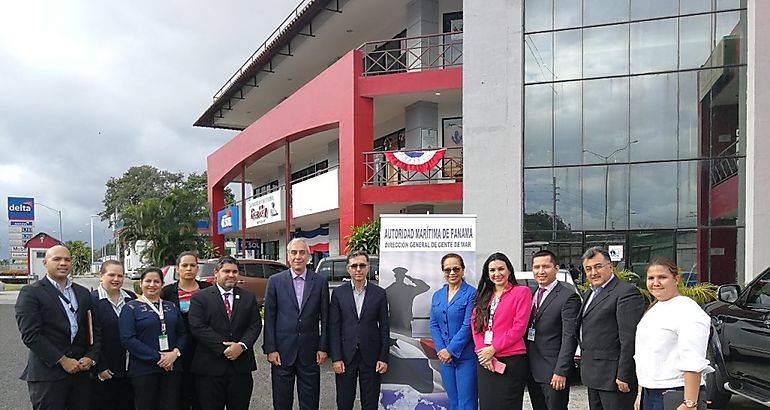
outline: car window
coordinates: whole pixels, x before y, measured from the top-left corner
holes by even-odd
[[[370,258],[370,269],[368,277],[369,280],[378,280],[379,278],[379,262],[378,258]]]
[[[332,265],[334,264],[327,262],[329,261],[326,261],[320,265],[318,270],[319,271],[315,272],[323,276],[328,280],[326,281],[331,281]]]
[[[768,272],[760,279],[756,281],[750,289],[746,301],[748,306],[759,307],[770,308],[770,272]]]
[[[199,266],[199,271],[198,276],[201,278],[210,277],[214,276],[214,274],[215,262],[207,262]]]
[[[264,269],[264,273],[265,271],[264,277],[268,278],[273,275],[281,272],[285,270],[283,266],[275,264],[265,264],[263,265]]]
[[[344,279],[349,277],[346,267],[346,260],[339,261],[333,261],[333,273],[332,281],[341,281]]]
[[[250,263],[246,264],[241,264],[239,269],[240,273],[247,277],[256,278],[264,278],[264,273],[263,264],[257,263]]]

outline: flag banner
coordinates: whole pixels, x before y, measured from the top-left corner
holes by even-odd
[[[405,171],[426,172],[435,167],[443,158],[447,148],[441,148],[443,149],[424,151],[408,151],[386,152],[385,155],[389,162],[396,167]]]

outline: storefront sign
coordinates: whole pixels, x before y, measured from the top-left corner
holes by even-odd
[[[279,190],[256,198],[252,198],[246,201],[246,228],[250,228],[283,220],[282,215],[282,202],[283,190]]]

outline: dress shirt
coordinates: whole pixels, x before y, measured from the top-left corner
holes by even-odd
[[[595,288],[591,287],[592,291],[592,292],[589,296],[588,300],[587,300],[583,309],[585,312],[585,308],[588,307],[593,300],[596,295]],[[613,273],[608,280],[602,285],[601,284],[602,292],[604,289],[612,280],[615,280],[615,276]]]
[[[558,280],[554,280],[554,281],[544,287],[538,287],[533,297],[533,301],[532,306],[536,308],[540,308],[537,305],[537,295],[539,291],[540,293],[540,289],[545,289],[545,291],[542,296],[540,304],[543,305],[542,304],[555,287],[556,287]]]
[[[307,270],[306,270],[301,274],[296,273],[293,269],[291,269],[292,279],[294,289],[297,300],[298,307],[301,309],[302,307],[302,301],[304,292],[304,288]]]
[[[74,290],[72,288],[73,282],[69,277],[63,290],[58,283],[46,275],[46,277],[53,286],[65,297],[69,300],[70,304],[67,303],[63,298],[59,297],[58,298],[64,309],[69,321],[70,329],[71,342],[73,341],[78,332],[77,313],[79,306]]]
[[[647,389],[666,389],[684,386],[684,371],[701,372],[702,376],[701,385],[705,384],[705,375],[715,370],[709,366],[706,354],[710,330],[710,318],[695,301],[685,296],[677,296],[666,301],[656,303],[646,312],[637,326],[635,343],[636,347],[634,356],[639,384]]]
[[[367,285],[369,281],[365,280],[361,290],[358,290],[352,281],[351,284],[352,289],[358,317],[360,318],[362,308],[365,296]]]
[[[130,295],[123,289],[119,289],[120,292],[117,304],[113,303],[108,294],[101,284],[97,288],[99,300],[106,299],[110,304],[117,317],[119,317],[121,311],[127,302],[126,303],[126,299],[132,299]]]

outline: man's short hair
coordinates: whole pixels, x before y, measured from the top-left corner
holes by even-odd
[[[595,246],[586,250],[582,257],[583,261],[593,258],[600,254],[603,256],[606,261],[610,262],[611,260],[610,256],[607,250],[600,246]]]
[[[225,264],[232,264],[236,265],[236,267],[240,268],[240,265],[238,261],[234,257],[227,255],[228,256],[223,256],[218,259],[215,264],[215,271],[218,271],[223,268]]]
[[[535,258],[539,257],[543,257],[547,256],[550,257],[552,262],[554,266],[559,265],[556,255],[551,251],[546,249],[537,252],[532,256],[532,260],[533,262]]]
[[[363,256],[366,260],[368,264],[369,261],[369,257],[367,253],[361,250],[354,250],[347,254],[347,259],[346,263],[349,263],[353,258]]]
[[[294,243],[302,243],[309,254],[310,250],[310,249],[305,238],[298,237],[291,240],[287,243],[287,247],[286,248],[288,252]]]

